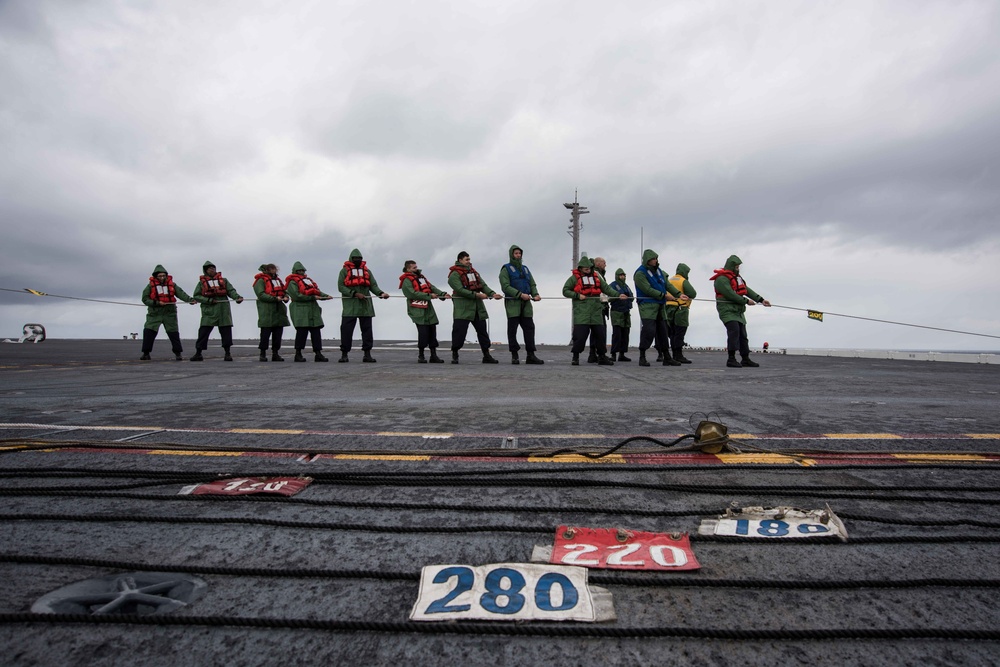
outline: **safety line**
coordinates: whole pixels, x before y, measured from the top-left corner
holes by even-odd
[[[226,503],[255,502],[320,507],[336,507],[365,510],[454,512],[465,513],[510,513],[577,514],[664,518],[678,518],[722,516],[726,509],[662,510],[645,510],[636,508],[535,506],[531,505],[454,505],[438,503],[409,503],[330,500],[280,496],[265,494],[227,496],[211,495],[177,495],[122,493],[96,487],[63,487],[0,489],[0,497],[37,497],[145,500],[157,503],[166,502]],[[984,528],[1000,529],[1000,522],[983,521],[978,519],[952,519],[942,520],[883,517],[839,511],[838,516],[842,519],[860,522],[919,527],[941,527],[972,526]],[[169,483],[158,482],[153,484],[131,485],[116,488],[138,488],[142,486],[164,486]]]
[[[116,515],[32,514],[0,514],[0,522],[7,522],[104,523],[141,523],[214,526],[234,524],[277,528],[384,533],[395,535],[412,534],[416,535],[439,534],[510,533],[551,535],[555,528],[551,525],[472,525],[454,526],[374,525],[370,523],[316,522],[240,517],[202,517]],[[736,536],[689,534],[690,542],[757,545],[778,544],[783,546],[811,544],[846,545],[979,543],[984,544],[1000,544],[1000,535],[985,535],[981,533],[966,535],[904,535],[851,537],[845,541],[832,540],[828,537],[798,537],[794,539],[746,538]]]
[[[1000,339],[1000,335],[996,335],[958,330],[852,315],[831,312],[816,308],[805,308],[771,304],[772,307],[803,312],[821,312],[826,315],[922,329],[997,339]],[[124,302],[51,294],[26,288],[20,289],[0,288],[1,291],[47,297],[121,305],[146,307],[144,304]],[[539,297],[539,300],[551,300],[570,301],[568,297],[562,296],[558,297]],[[449,299],[460,300],[480,300],[462,296],[449,295]],[[405,295],[387,295],[388,298],[407,299]],[[693,299],[693,301],[710,302],[715,303],[716,299]],[[504,296],[501,300],[521,300],[520,297],[512,297]],[[340,295],[341,300],[350,300],[357,298]],[[244,301],[252,302],[258,299],[244,297]],[[632,301],[636,297],[629,297],[624,300]],[[372,295],[369,299],[383,298]],[[616,299],[612,297],[608,298],[609,302]],[[483,301],[495,300],[489,297]],[[446,300],[439,297],[434,298],[438,300]]]
[[[590,570],[588,582],[603,585],[634,586],[661,588],[738,588],[796,590],[910,589],[931,587],[950,588],[1000,588],[1000,579],[962,579],[940,578],[888,580],[884,579],[861,579],[855,580],[709,579],[677,573],[673,576],[666,577],[626,572],[601,572]],[[420,581],[420,571],[408,572],[307,568],[258,568],[223,566],[152,563],[76,557],[55,557],[24,554],[0,554],[0,563],[83,566],[122,570],[188,573],[201,575],[288,578],[359,579],[373,579],[387,581]]]
[[[726,628],[596,626],[588,624],[570,625],[566,623],[440,623],[360,621],[220,616],[116,615],[37,614],[26,612],[0,613],[0,624],[28,624],[51,625],[83,624],[88,625],[204,626],[214,627],[227,626],[255,629],[270,629],[279,628],[323,631],[439,635],[569,637],[622,638],[663,638],[714,639],[732,641],[820,640],[825,641],[842,639],[889,640],[935,639],[973,641],[1000,641],[1000,630],[973,630],[966,628],[904,628],[882,629],[860,628],[808,629],[762,629],[746,630]]]

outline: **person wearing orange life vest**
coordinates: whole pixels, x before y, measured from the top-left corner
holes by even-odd
[[[233,361],[231,354],[233,322],[229,300],[234,299],[238,305],[244,300],[230,283],[216,269],[215,264],[207,260],[203,265],[203,273],[193,293],[193,298],[201,304],[201,319],[196,346],[196,352],[190,361],[203,361],[202,352],[207,349],[209,335],[217,325],[222,341],[222,346],[225,352],[224,361]]]
[[[182,361],[182,347],[179,334],[176,303],[178,299],[193,304],[198,303],[175,284],[162,265],[156,265],[149,280],[142,293],[141,300],[147,307],[147,316],[143,331],[142,353],[140,359],[144,361],[149,360],[155,338],[161,325],[162,325],[171,343],[172,350],[177,361]]]
[[[585,255],[580,258],[577,268],[564,284],[562,292],[565,297],[573,299],[572,365],[579,365],[579,355],[586,348],[588,335],[591,339],[591,345],[597,355],[599,365],[615,365],[606,355],[606,327],[603,313],[604,305],[603,295],[623,300],[628,298],[625,294],[621,294],[610,287],[593,268],[593,261]]]
[[[302,353],[306,343],[306,339],[310,337],[316,362],[329,362],[328,358],[322,354],[322,345],[321,330],[324,326],[321,307],[316,301],[333,299],[333,297],[321,291],[317,283],[307,276],[305,266],[297,260],[293,266],[293,273],[286,277],[286,292],[291,302],[289,308],[291,321],[296,330],[294,362],[305,362],[306,360]]]
[[[503,299],[502,295],[493,291],[483,280],[481,276],[473,267],[469,253],[462,250],[457,256],[456,264],[450,267],[448,282],[453,291],[453,323],[451,348],[452,352],[452,364],[459,364],[459,351],[463,347],[470,322],[474,327],[483,356],[482,364],[495,364],[499,362],[490,355],[490,339],[486,322],[489,316],[483,301],[487,299]]]
[[[724,268],[716,270],[712,277],[714,283],[717,309],[720,318],[727,330],[727,348],[728,354],[727,367],[757,367],[760,365],[750,359],[745,317],[746,307],[760,303],[766,307],[770,307],[770,302],[748,287],[740,275],[741,258],[732,254],[726,261]],[[737,361],[735,357],[737,350],[741,353],[742,361]]]
[[[690,307],[693,301],[697,296],[697,292],[688,279],[690,268],[685,263],[679,263],[674,276],[669,279],[670,284],[683,294],[687,296],[690,300],[683,302],[672,296],[667,299],[665,312],[667,320],[668,337],[674,360],[683,364],[693,363],[683,355],[684,340],[689,324]]]
[[[258,324],[260,331],[260,361],[264,362],[268,361],[267,352],[269,341],[272,349],[271,361],[285,361],[278,352],[281,346],[283,328],[290,325],[285,304],[290,300],[287,295],[285,282],[278,277],[278,267],[274,264],[262,264],[254,278],[253,288],[257,298]]]
[[[375,315],[371,294],[387,300],[390,296],[381,290],[363,258],[361,252],[355,248],[351,252],[338,277],[338,288],[342,296],[343,309],[341,327],[341,363],[349,361],[348,354],[352,347],[355,324],[360,323],[362,338],[363,362],[370,363],[376,362],[371,353],[373,346],[372,319]]]
[[[425,356],[425,349],[430,347],[430,363],[443,363],[436,353],[438,342],[436,335],[436,327],[439,322],[432,302],[434,298],[444,300],[452,298],[449,294],[432,285],[419,268],[415,260],[405,260],[399,286],[407,300],[407,314],[416,326],[418,334],[418,363],[427,363]]]
[[[592,258],[593,266],[593,272],[601,277],[602,282],[609,284],[614,280],[608,280],[606,275],[607,261],[602,257],[598,256]],[[594,346],[594,340],[592,336],[588,359],[588,363],[597,363],[599,354]],[[602,304],[603,309],[602,312],[605,321],[610,320],[610,304],[606,302]],[[604,339],[607,343],[606,321],[605,323],[605,334]]]

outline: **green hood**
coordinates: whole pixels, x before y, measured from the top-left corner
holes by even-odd
[[[267,264],[262,264],[258,267],[258,271],[261,272],[265,272]]]
[[[627,279],[627,273],[621,268],[617,268],[615,271],[615,279],[618,280],[619,275],[625,276],[621,279],[624,283]]]
[[[646,249],[642,256],[642,265],[646,267],[648,261],[655,258],[658,259],[658,254],[651,249]]]
[[[578,262],[577,268],[583,268],[587,267],[592,268],[593,266],[593,261],[585,255],[583,255]]]
[[[734,271],[736,266],[741,265],[742,261],[739,257],[734,254],[730,256],[727,260],[725,264],[724,269],[730,271]]]
[[[167,273],[166,269],[161,265],[156,265],[151,275],[154,276],[158,273]]]
[[[352,261],[359,261],[363,259],[363,257],[359,249],[355,248],[350,252],[349,259]]]
[[[203,274],[209,266],[216,266],[213,261],[206,260],[203,265]]]
[[[511,245],[509,249],[509,261],[515,268],[520,269],[522,265],[523,253],[523,249],[516,245]],[[514,259],[514,250],[522,250],[522,259]]]
[[[682,276],[686,279],[689,278],[690,267],[682,262],[677,265],[676,273]]]
[[[292,271],[293,273],[297,271],[301,270],[305,271],[306,269],[303,264],[299,261],[296,261],[293,266]]]

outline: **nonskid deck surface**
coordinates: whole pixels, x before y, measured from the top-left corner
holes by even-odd
[[[571,365],[567,348],[543,347],[544,366],[511,365],[503,346],[494,346],[500,365],[482,365],[477,350],[467,345],[460,364],[417,365],[415,350],[396,340],[376,344],[376,364],[337,362],[336,342],[327,351],[331,363],[260,362],[250,341],[227,364],[213,347],[204,363],[173,362],[165,340],[157,342],[152,362],[139,362],[136,341],[50,341],[37,345],[0,345],[0,470],[3,476],[2,638],[12,664],[119,664],[139,656],[147,664],[313,664],[354,659],[412,664],[644,664],[666,660],[710,664],[815,662],[915,664],[926,659],[985,665],[995,663],[997,546],[1000,541],[1000,420],[996,410],[1000,373],[996,366],[760,355],[760,369],[726,369],[723,353],[692,353],[689,367]],[[591,580],[612,592],[617,621],[599,624],[409,624],[422,565],[527,562],[535,544],[551,544],[558,525],[689,533],[701,570],[694,572],[591,571]],[[144,618],[150,625],[45,622],[23,615],[43,594],[87,577],[131,571],[193,572],[208,583],[205,593],[183,610]],[[697,535],[700,522],[735,506],[827,506],[845,520],[849,541],[736,540]],[[292,498],[181,496],[182,487],[222,477],[310,476],[314,483]],[[739,452],[714,455],[690,450],[690,439],[664,448],[707,416],[726,425]],[[600,459],[587,459],[633,436],[646,436]]]

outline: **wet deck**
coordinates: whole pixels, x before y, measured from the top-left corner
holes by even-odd
[[[204,363],[173,362],[166,341],[158,341],[152,362],[139,362],[137,341],[49,341],[36,345],[0,345],[0,427],[4,505],[0,518],[4,664],[339,664],[350,659],[376,664],[777,664],[800,663],[993,665],[999,653],[995,597],[1000,520],[991,511],[1000,501],[1000,367],[988,365],[762,355],[760,369],[726,369],[721,353],[691,353],[692,366],[639,368],[636,363],[571,367],[566,348],[543,348],[544,366],[512,366],[499,348],[500,365],[485,366],[468,346],[459,365],[417,365],[413,349],[396,341],[378,344],[375,364],[339,363],[260,363],[249,341],[228,364],[215,347]],[[560,524],[690,533],[700,571],[663,573],[591,571],[591,581],[611,591],[618,620],[602,624],[480,623],[408,623],[422,565],[527,562],[533,545],[549,543]],[[197,573],[209,586],[189,607],[136,624],[25,616],[34,601],[55,588],[92,576],[140,570]],[[821,508],[828,503],[845,520],[849,541],[736,540],[697,535],[699,523],[735,504]],[[313,484],[291,499],[179,496],[182,486],[220,476],[312,476]],[[561,449],[599,453],[634,435],[669,443],[707,415],[726,424],[742,453],[713,455],[639,440],[598,461],[551,454]]]

